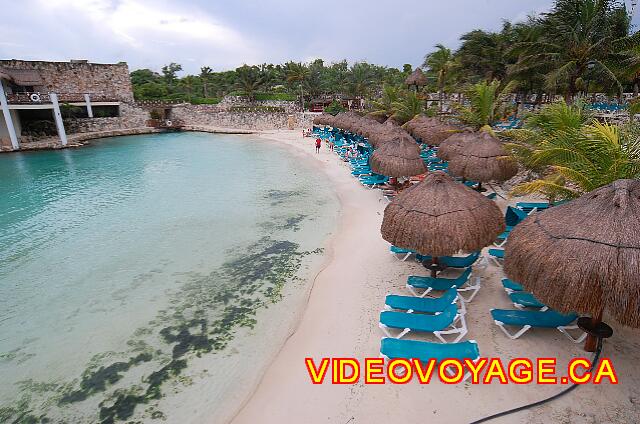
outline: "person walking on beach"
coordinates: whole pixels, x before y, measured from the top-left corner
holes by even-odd
[[[321,146],[322,141],[320,140],[322,139],[318,138],[316,140],[316,153],[319,153]]]

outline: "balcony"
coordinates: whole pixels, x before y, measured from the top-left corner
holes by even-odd
[[[31,92],[24,92],[20,93],[6,94],[8,104],[13,105],[29,105],[50,104],[52,103],[48,93]],[[85,93],[57,93],[59,103],[85,103]],[[120,101],[114,97],[102,94],[93,94],[89,93],[89,98],[92,103],[96,103],[107,102],[111,103]]]

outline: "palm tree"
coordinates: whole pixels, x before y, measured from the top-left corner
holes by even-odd
[[[544,30],[543,36],[537,41],[520,43],[517,47],[521,49],[522,53],[517,64],[512,68],[513,72],[539,67],[550,66],[545,75],[545,83],[547,90],[553,91],[558,88],[564,91],[566,101],[570,103],[577,92],[579,83],[588,71],[602,83],[621,90],[622,86],[608,62],[617,53],[622,40],[626,39],[628,34],[628,23],[622,22],[628,19],[625,13],[619,13],[624,6],[613,0],[557,0],[551,12],[543,15],[542,23]]]
[[[240,90],[252,101],[255,99],[255,92],[259,90],[264,84],[264,79],[259,69],[255,66],[242,65],[244,66],[236,69],[236,81],[235,86]]]
[[[371,65],[365,62],[358,62],[353,64],[349,70],[346,83],[347,93],[354,97],[363,97],[368,94],[374,82],[374,71]]]
[[[439,102],[440,110],[442,111],[444,96],[445,85],[447,84],[451,71],[456,65],[452,52],[452,51],[441,44],[436,44],[436,51],[435,51],[427,55],[422,66],[428,70],[428,72],[436,75],[439,95]]]
[[[485,126],[492,126],[495,122],[498,116],[503,114],[507,104],[508,98],[517,86],[518,82],[514,80],[502,87],[500,81],[496,80],[490,82],[483,81],[470,86],[465,93],[467,99],[470,103],[469,106],[458,104],[455,107],[459,113],[458,119],[462,122],[475,128],[479,129]]]
[[[374,117],[382,117],[386,119],[395,113],[395,109],[394,105],[399,99],[401,90],[398,86],[388,85],[383,86],[382,95],[380,99],[371,102],[372,109],[369,114]]]
[[[424,104],[424,100],[417,92],[410,90],[403,90],[397,101],[392,102],[392,107],[394,112],[391,118],[400,124],[403,124],[414,118],[415,116],[425,112]]]
[[[200,77],[202,81],[203,87],[203,97],[206,98],[208,97],[208,82],[213,72],[212,68],[208,67],[208,66],[201,67]]]
[[[600,123],[596,119],[585,125],[591,116],[579,105],[570,106],[562,103],[547,106],[529,120],[527,129],[511,131],[517,142],[507,145],[526,167],[545,171],[545,177],[520,184],[513,189],[513,194],[524,194],[537,193],[545,195],[550,201],[573,198],[619,179],[636,178],[640,177],[640,147],[639,128],[634,125],[623,127]]]
[[[304,111],[304,97],[303,84],[305,80],[309,77],[310,73],[309,68],[302,63],[288,62],[286,65],[286,80],[291,83],[298,82],[300,86],[301,107]]]

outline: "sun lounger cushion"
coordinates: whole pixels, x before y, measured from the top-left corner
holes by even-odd
[[[390,251],[393,253],[398,254],[402,254],[413,253],[413,251],[411,250],[400,248],[393,245],[391,246],[390,247]]]
[[[504,257],[504,250],[502,249],[489,249],[489,251],[488,251],[490,255],[496,258],[503,259]]]
[[[403,329],[408,328],[414,331],[433,332],[445,330],[453,323],[458,313],[456,305],[450,304],[444,311],[437,315],[433,315],[410,313],[390,311],[383,311],[380,315],[380,323],[389,328]]]
[[[506,325],[525,326],[527,325],[532,327],[545,328],[556,328],[560,326],[567,326],[578,318],[576,314],[569,314],[565,315],[552,310],[542,311],[514,310],[493,309],[491,313],[494,320],[501,322]]]
[[[518,292],[510,293],[509,296],[512,302],[519,305],[526,307],[538,308],[542,308],[547,307],[537,299],[530,293],[522,291]]]
[[[386,305],[391,308],[401,310],[411,310],[422,313],[430,313],[432,314],[443,311],[454,302],[458,295],[456,289],[452,288],[444,293],[440,298],[421,298],[413,296],[387,295],[385,301]]]
[[[413,287],[426,289],[430,288],[434,290],[447,290],[452,287],[458,288],[465,284],[469,278],[472,271],[472,268],[467,268],[461,275],[456,278],[433,277],[425,276],[412,276],[408,277],[407,284]]]
[[[430,359],[434,359],[438,362],[449,358],[462,360],[467,359],[476,360],[479,356],[479,350],[476,341],[468,341],[448,344],[432,343],[423,341],[389,338],[382,338],[380,352],[390,359],[396,359],[400,358],[409,359],[418,359],[426,364]]]
[[[465,256],[448,256],[438,257],[439,263],[447,267],[458,268],[466,268],[474,264],[479,257],[481,252],[475,252]],[[433,257],[429,256],[418,255],[416,259],[423,261],[431,261]]]
[[[510,289],[508,290],[519,292],[519,291],[523,291],[524,289],[520,284],[516,283],[509,279],[505,278],[502,279],[502,284],[505,289]]]

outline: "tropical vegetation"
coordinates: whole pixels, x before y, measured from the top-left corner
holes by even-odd
[[[524,166],[539,173],[541,177],[518,185],[513,190],[513,194],[543,194],[551,201],[574,198],[619,179],[640,178],[640,132],[637,125],[617,126],[595,120],[582,104],[567,105],[564,101],[546,106],[526,120],[526,128],[509,131],[508,135],[512,141],[507,145]]]

